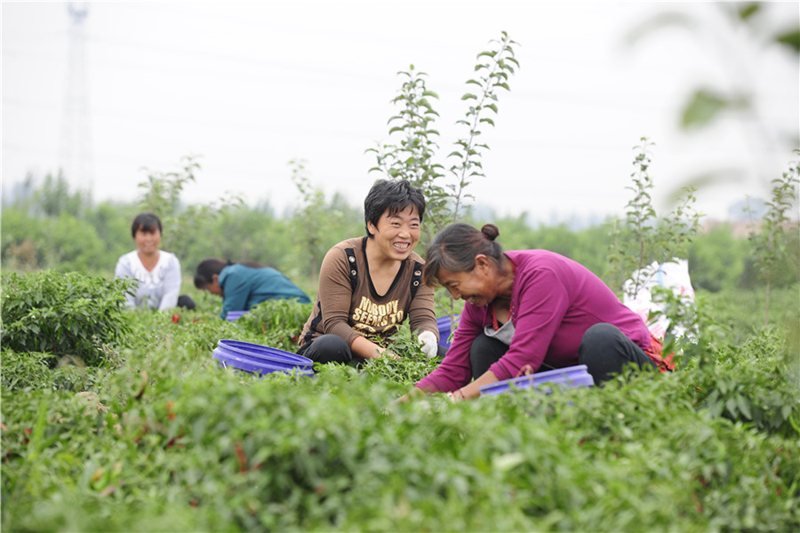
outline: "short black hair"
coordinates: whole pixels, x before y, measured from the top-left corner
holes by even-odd
[[[153,213],[147,212],[137,215],[132,224],[131,231],[132,237],[135,238],[136,232],[140,230],[147,233],[153,232],[157,229],[163,234],[162,224],[158,216]]]
[[[381,216],[388,210],[390,217],[410,206],[415,206],[419,214],[420,222],[422,222],[425,213],[426,201],[421,191],[402,178],[391,180],[378,180],[371,188],[364,202],[365,228],[368,236],[373,237],[368,228],[368,222],[377,226]]]
[[[234,264],[229,261],[224,261],[217,258],[208,258],[203,260],[198,264],[194,278],[195,287],[199,289],[204,289],[213,282],[213,275],[219,275],[225,267]]]

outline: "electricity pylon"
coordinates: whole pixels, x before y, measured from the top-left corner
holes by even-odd
[[[90,200],[93,190],[93,161],[88,86],[85,50],[86,39],[85,22],[88,15],[88,5],[84,3],[69,3],[67,8],[71,21],[69,32],[69,54],[62,112],[60,151],[60,164],[66,178],[75,189],[85,193]]]

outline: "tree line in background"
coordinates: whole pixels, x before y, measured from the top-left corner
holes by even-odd
[[[339,194],[327,199],[303,177],[302,163],[294,167],[295,181],[301,183],[301,200],[280,216],[269,203],[249,207],[235,200],[207,206],[183,206],[179,200],[180,189],[161,187],[165,182],[190,183],[197,168],[195,161],[170,177],[151,172],[140,202],[101,202],[94,205],[78,192],[71,192],[64,177],[48,175],[38,187],[31,187],[27,196],[2,207],[2,269],[8,272],[28,272],[49,269],[65,272],[78,271],[111,277],[118,258],[135,247],[130,232],[132,219],[142,210],[153,210],[161,217],[164,225],[162,248],[178,255],[185,275],[191,277],[198,262],[210,256],[236,261],[250,260],[279,269],[305,286],[314,287],[320,262],[326,250],[345,238],[364,234],[362,208],[348,204]],[[714,292],[726,289],[763,287],[766,281],[759,271],[759,261],[750,238],[735,236],[732,225],[723,223],[695,234],[685,250],[694,288]],[[525,214],[476,220],[467,212],[462,220],[477,225],[494,222],[501,230],[501,242],[506,250],[540,248],[556,252],[578,261],[608,281],[609,250],[613,239],[613,226],[611,222],[581,230],[573,230],[564,225],[531,227]],[[787,287],[800,278],[797,253],[775,254],[770,282],[773,287]],[[798,250],[798,231],[790,231],[785,234],[787,250]],[[767,237],[760,246],[771,244]],[[418,249],[424,254],[425,241]]]

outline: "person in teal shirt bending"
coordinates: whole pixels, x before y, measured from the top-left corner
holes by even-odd
[[[194,279],[195,287],[223,297],[223,307],[221,317],[226,318],[229,311],[249,311],[253,306],[266,300],[277,299],[295,299],[301,303],[311,303],[310,298],[298,287],[282,273],[272,268],[249,263],[234,263],[214,258],[208,258],[198,264]]]

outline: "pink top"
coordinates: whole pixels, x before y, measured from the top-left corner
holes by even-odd
[[[489,368],[499,380],[514,379],[527,364],[535,372],[543,362],[557,368],[577,365],[578,351],[584,333],[593,325],[600,323],[612,323],[644,350],[649,347],[651,339],[649,331],[640,317],[621,302],[606,284],[584,266],[566,257],[544,250],[506,251],[516,270],[512,290],[510,319],[514,325],[515,332],[508,352]],[[466,302],[452,344],[440,366],[415,385],[423,390],[446,392],[457,390],[470,382],[472,377],[469,356],[469,351],[473,341],[492,320],[489,307],[478,307]]]

